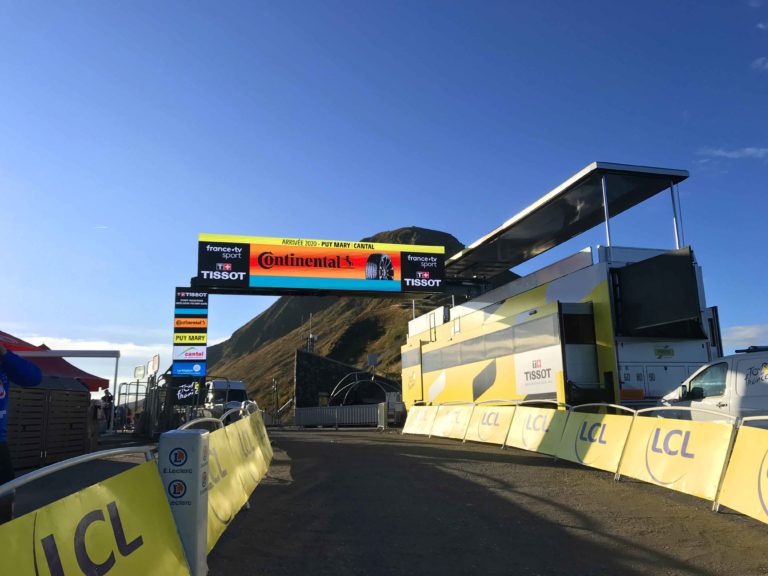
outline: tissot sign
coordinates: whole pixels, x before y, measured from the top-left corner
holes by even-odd
[[[252,290],[259,293],[269,290],[331,290],[361,292],[389,292],[393,293],[442,292],[444,280],[444,248],[440,246],[429,246],[339,241],[201,234],[199,238],[198,271],[195,286]]]

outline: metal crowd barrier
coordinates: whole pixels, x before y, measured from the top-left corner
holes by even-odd
[[[104,481],[106,487],[92,490],[102,482],[78,491],[83,497],[106,506],[109,518],[99,509],[89,512],[77,525],[85,531],[91,523],[101,521],[120,524],[121,500],[116,497],[118,484],[124,486],[128,480],[115,481],[134,471],[151,475],[142,483],[137,496],[136,487],[131,488],[132,497],[145,498],[150,491],[161,501],[168,500],[171,513],[150,518],[149,510],[139,513],[147,531],[152,530],[145,524],[165,526],[164,541],[152,538],[152,560],[154,572],[147,566],[147,573],[164,573],[171,568],[174,574],[189,573],[198,576],[207,574],[207,554],[226,526],[219,527],[215,539],[210,540],[208,492],[221,481],[223,489],[217,494],[216,503],[230,504],[235,514],[242,505],[248,507],[248,497],[268,468],[272,450],[258,448],[268,441],[261,424],[236,420],[236,431],[226,436],[216,436],[217,456],[212,437],[209,462],[209,431],[197,428],[203,424],[214,424],[218,432],[225,427],[224,420],[237,413],[245,419],[260,411],[256,403],[246,401],[240,408],[228,411],[220,418],[198,418],[162,435],[158,447],[151,445],[104,450],[68,459],[26,474],[0,486],[0,496],[14,492],[18,488],[50,475],[81,464],[105,458],[143,453],[146,463],[156,461],[151,470],[139,470],[143,464]],[[58,549],[51,548],[51,535],[44,538],[45,561],[56,569],[70,560],[59,556]],[[71,515],[69,511],[60,518],[47,511],[58,505],[57,501],[35,511],[36,523],[39,511],[46,512],[49,524],[63,523],[59,529],[66,530]],[[143,548],[144,539],[140,537],[121,548],[118,540],[118,561],[138,549],[146,549],[149,555],[149,543]],[[222,450],[229,451],[230,464],[235,468],[229,476],[222,469]],[[12,550],[12,554],[3,561],[16,566],[27,551]],[[82,542],[77,561],[82,571],[83,562],[93,562]],[[31,527],[21,519],[22,524],[14,524],[21,535]],[[248,468],[250,488],[246,488],[245,484],[243,467]],[[153,483],[153,477],[163,484],[163,489]],[[235,488],[242,493],[237,497],[230,491]],[[227,489],[225,480],[236,483]],[[29,541],[32,546],[38,545],[33,537]],[[209,489],[200,491],[194,486],[203,486]],[[155,502],[150,510],[159,510]],[[130,515],[130,503],[125,514]],[[121,492],[123,499],[129,494]],[[104,498],[115,499],[107,503]],[[252,457],[259,461],[248,461]]]

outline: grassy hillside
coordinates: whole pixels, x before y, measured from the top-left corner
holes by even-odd
[[[282,406],[293,394],[293,365],[295,349],[305,347],[309,331],[309,318],[312,313],[312,332],[318,337],[315,352],[341,362],[362,367],[366,364],[368,354],[378,354],[381,362],[376,371],[399,382],[400,374],[400,347],[404,344],[407,332],[407,323],[412,317],[412,302],[410,298],[373,298],[326,296],[280,297],[270,308],[236,331],[228,340],[208,349],[209,375],[244,380],[251,394],[264,408],[271,408],[274,402],[271,387],[273,378],[277,379],[279,402]],[[444,245],[447,257],[462,249],[463,245],[450,234],[416,227],[409,227],[377,234],[361,241],[407,244]],[[426,305],[431,308],[439,304],[433,302]]]

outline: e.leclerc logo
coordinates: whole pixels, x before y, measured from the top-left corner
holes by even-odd
[[[587,465],[585,458],[587,453],[592,445],[599,444],[608,444],[605,439],[606,423],[596,422],[588,426],[588,422],[584,421],[581,426],[579,432],[574,441],[574,449],[577,460],[581,463]],[[583,456],[580,454],[579,445],[587,447]]]
[[[187,452],[182,448],[174,448],[169,455],[169,460],[171,465],[175,467],[180,467],[184,465],[187,461],[188,457]]]
[[[691,431],[686,431],[679,429],[673,429],[664,433],[660,427],[656,427],[650,436],[646,447],[645,462],[647,471],[651,478],[659,484],[668,486],[676,483],[688,473],[684,472],[672,480],[662,479],[662,474],[654,471],[654,467],[667,468],[663,463],[667,459],[695,459],[695,454],[690,450]]]
[[[173,480],[168,486],[168,492],[171,497],[175,499],[179,499],[183,497],[186,493],[187,489],[185,482],[181,480]]]

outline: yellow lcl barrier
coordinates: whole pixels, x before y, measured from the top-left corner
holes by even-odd
[[[549,455],[555,455],[564,430],[568,411],[526,406],[517,406],[515,411],[506,441],[506,445]]]
[[[2,573],[17,576],[62,576],[72,574],[103,574],[133,576],[138,574],[155,575],[185,575],[189,573],[171,512],[155,462],[147,462],[0,526],[0,541],[4,542],[1,555]]]
[[[508,432],[514,415],[515,406],[495,406],[487,405],[483,406],[477,405],[472,415],[465,436],[465,440],[477,442],[495,444],[501,446],[505,443]]]
[[[559,458],[591,467],[615,473],[618,468],[623,450],[632,424],[633,417],[626,415],[601,414],[572,411],[569,416],[568,420],[556,453]]]
[[[724,480],[719,499],[719,503],[768,524],[768,430],[756,428],[749,426],[742,426],[739,430]]]
[[[619,475],[624,475],[710,500],[714,500],[727,456],[734,427],[730,424],[718,422],[701,422],[649,417],[637,417],[627,440],[625,451],[619,470]]]
[[[463,439],[473,410],[473,405],[443,405],[439,406],[431,430],[431,435],[434,436],[457,439]]]
[[[414,406],[410,408],[403,430],[403,434],[425,435],[429,435],[435,416],[437,412],[438,406]]]
[[[208,493],[208,533],[207,537],[208,553],[212,550],[218,540],[239,511],[246,503],[250,495],[265,475],[272,458],[272,449],[267,436],[260,413],[255,413],[246,418],[209,434]]]

